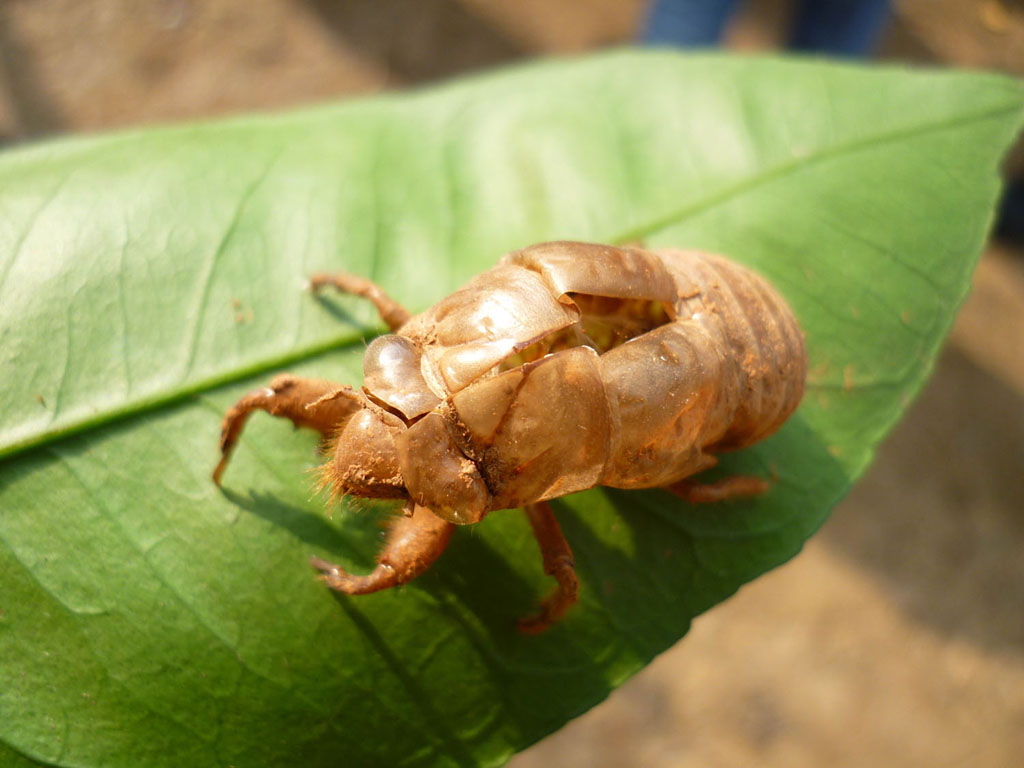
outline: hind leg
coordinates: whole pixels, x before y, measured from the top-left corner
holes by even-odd
[[[343,387],[328,381],[301,378],[283,374],[274,378],[268,387],[250,392],[227,411],[223,420],[220,442],[221,458],[213,473],[214,482],[219,484],[233,449],[249,417],[254,411],[261,410],[275,416],[288,418],[298,427],[310,427],[316,429],[325,437],[329,436],[344,419],[360,407],[356,393],[348,387]]]
[[[693,504],[710,503],[733,499],[755,497],[766,493],[770,488],[769,482],[757,476],[732,476],[710,483],[702,483],[687,479],[665,487],[667,491]]]
[[[378,564],[371,573],[364,575],[350,575],[337,565],[329,563],[319,558],[312,558],[311,564],[321,572],[320,579],[334,590],[348,594],[365,594],[400,585],[411,581],[428,569],[447,546],[455,526],[434,515],[428,508],[416,505],[411,515],[395,517],[390,524],[385,544],[378,557]]]
[[[518,628],[525,633],[536,634],[544,631],[555,621],[561,618],[578,599],[578,581],[575,571],[572,552],[550,507],[545,501],[528,505],[524,508],[541,550],[545,573],[556,578],[557,587],[541,604],[540,610],[536,615],[518,620]]]
[[[765,494],[770,488],[770,483],[762,478],[756,476],[738,475],[727,477],[708,483],[698,482],[692,475],[664,487],[669,492],[693,504],[710,503],[739,498],[749,498]],[[702,472],[717,465],[717,458],[711,455],[705,455],[697,472]]]

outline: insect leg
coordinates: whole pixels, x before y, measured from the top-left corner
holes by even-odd
[[[223,420],[220,442],[221,458],[212,476],[218,485],[229,460],[232,451],[251,413],[259,409],[272,415],[291,419],[297,427],[310,427],[318,430],[326,438],[345,417],[358,409],[359,404],[351,390],[330,382],[296,377],[285,373],[274,378],[268,387],[250,392],[227,411]]]
[[[770,487],[769,482],[757,476],[746,476],[739,475],[728,477],[709,483],[700,483],[690,479],[686,479],[665,487],[667,491],[693,504],[716,502],[725,500],[758,496],[768,491]]]
[[[385,324],[393,331],[397,331],[410,317],[410,312],[385,293],[379,286],[367,279],[354,275],[342,273],[316,273],[309,278],[310,291],[317,293],[323,286],[330,285],[340,292],[355,295],[367,299],[373,303]]]
[[[417,577],[427,570],[448,545],[454,526],[433,514],[428,508],[416,505],[411,516],[395,516],[389,527],[386,541],[378,558],[378,565],[371,573],[364,575],[350,575],[338,566],[315,557],[311,559],[311,564],[322,573],[318,577],[334,590],[348,594],[365,594],[403,584]]]
[[[545,501],[528,505],[524,508],[541,550],[545,573],[555,577],[558,583],[556,590],[542,601],[540,610],[536,615],[518,620],[518,628],[525,633],[536,634],[545,630],[555,621],[561,618],[578,597],[578,582],[575,572],[572,552],[549,505]]]

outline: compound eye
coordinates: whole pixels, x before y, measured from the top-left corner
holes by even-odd
[[[363,361],[364,375],[363,387],[367,394],[400,412],[406,419],[410,420],[435,408],[441,401],[428,387],[422,375],[420,365],[421,353],[414,343],[406,337],[389,334],[378,337],[369,345]]]

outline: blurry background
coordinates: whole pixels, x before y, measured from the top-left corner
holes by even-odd
[[[934,379],[878,455],[875,465],[800,556],[697,620],[688,636],[595,709],[513,760],[515,768],[547,766],[1024,766],[1024,252],[1008,240],[989,247]],[[420,83],[529,56],[573,52],[635,40],[647,18],[646,0],[516,0],[0,0],[0,144],[49,135],[282,107]],[[876,49],[879,58],[1002,70],[1024,77],[1024,0],[905,0],[898,2]],[[785,0],[754,0],[726,28],[726,44],[741,51],[775,47],[791,13]],[[1024,155],[1019,146],[1011,166],[1024,173]]]

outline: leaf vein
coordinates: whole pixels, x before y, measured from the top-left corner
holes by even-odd
[[[799,171],[832,159],[883,146],[916,136],[956,129],[967,125],[1018,113],[1020,108],[1014,104],[1003,107],[981,110],[949,119],[923,123],[837,144],[782,163],[725,186],[701,199],[678,208],[633,229],[621,232],[610,240],[618,244],[640,241],[662,230],[695,217],[716,206]]]
[[[207,258],[196,303],[191,314],[194,318],[182,378],[192,372],[195,364],[200,335],[203,328],[203,318],[207,310],[211,288],[216,270],[220,260],[238,229],[242,217],[253,197],[269,176],[283,152],[283,148],[278,150],[266,161],[261,170],[243,191],[219,242]]]
[[[114,675],[92,645],[86,641],[83,645],[96,662],[104,677],[147,711],[157,718],[170,720],[202,741],[209,744],[212,742],[185,724],[156,711],[152,706],[134,692]],[[60,610],[76,620],[100,614],[79,611],[68,604],[56,593],[45,584],[26,563],[19,558],[14,549],[7,541],[0,537],[0,541],[15,560],[38,587],[53,600]],[[109,613],[104,610],[103,614]]]

